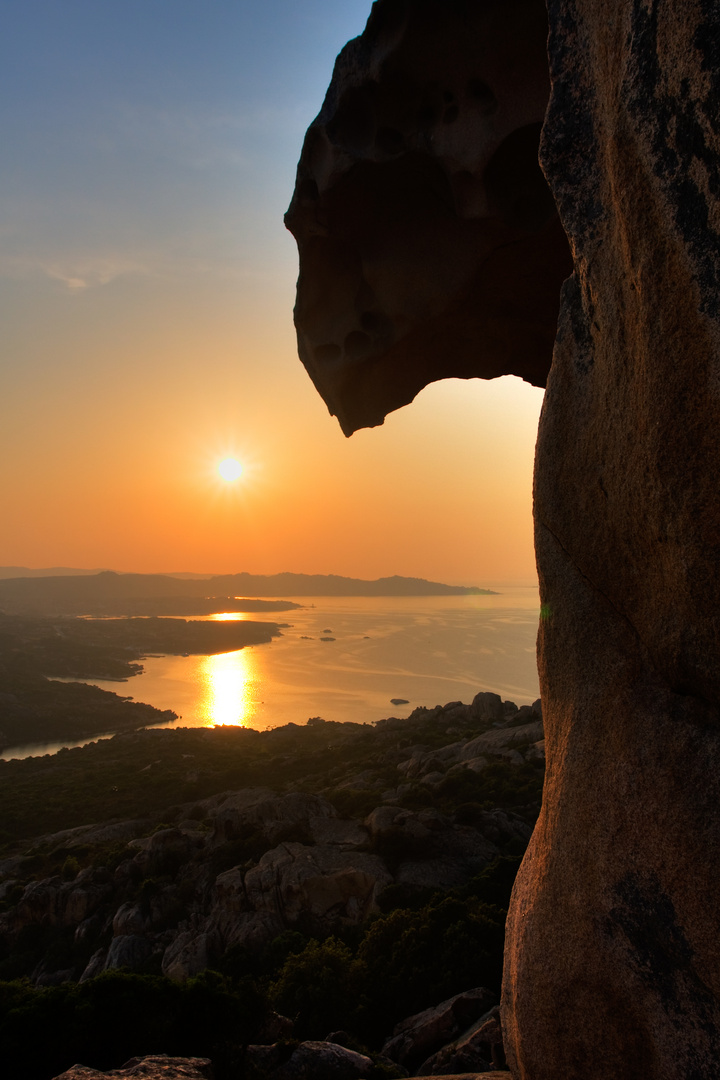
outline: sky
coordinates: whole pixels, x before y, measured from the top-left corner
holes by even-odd
[[[335,573],[367,578],[398,574],[462,584],[533,584],[535,577],[531,519],[532,463],[542,392],[514,379],[437,382],[379,427],[345,438],[298,361],[292,319],[297,262],[294,240],[282,227],[305,129],[320,108],[338,50],[365,27],[370,0],[0,0],[0,565],[98,567],[137,572]],[[243,476],[229,484],[216,467],[230,455],[244,464]]]

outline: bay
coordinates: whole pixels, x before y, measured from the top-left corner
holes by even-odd
[[[280,637],[269,643],[211,656],[150,656],[142,660],[144,672],[125,682],[95,681],[95,685],[180,714],[176,722],[156,726],[209,727],[219,724],[243,725],[262,730],[291,722],[302,724],[315,715],[331,721],[372,722],[391,715],[405,716],[416,707],[471,700],[481,689],[495,692],[519,705],[532,702],[539,696],[535,651],[539,604],[537,587],[498,587],[498,594],[442,597],[289,597],[304,606],[291,612]],[[55,752],[69,742],[8,748],[3,758]],[[257,619],[257,615],[227,612],[206,619]],[[391,698],[403,699],[407,704],[391,705]]]

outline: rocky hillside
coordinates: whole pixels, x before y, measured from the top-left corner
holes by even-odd
[[[540,703],[521,708],[485,692],[467,706],[458,702],[369,725],[324,723],[320,718],[262,733],[238,729],[142,731],[50,757],[4,763],[0,769],[0,806],[6,826],[5,858],[0,861],[0,970],[6,1002],[0,1035],[13,1038],[12,1009],[32,1014],[41,998],[67,1010],[69,1000],[97,1009],[97,986],[119,988],[132,978],[160,994],[218,994],[207,982],[210,971],[229,995],[245,994],[244,1016],[257,1015],[239,1041],[275,1045],[279,1036],[315,1041],[335,1030],[354,1052],[380,1049],[398,1021],[483,982],[485,996],[473,1023],[493,1005],[501,974],[504,915],[514,874],[539,810],[544,760]],[[69,1045],[24,1074],[46,1080],[82,1058],[82,1032]],[[171,1052],[172,1040],[149,1031],[141,1046],[130,1043],[110,1060],[85,1060],[88,1065],[119,1068],[134,1052]],[[260,1037],[270,1009],[290,1018],[287,1027]],[[181,1053],[206,1052],[200,1044],[179,1049]]]

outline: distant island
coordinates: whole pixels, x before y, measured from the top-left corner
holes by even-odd
[[[242,573],[194,578],[164,574],[128,574],[106,571],[89,574],[80,571],[68,574],[64,572],[45,576],[10,576],[0,579],[0,610],[8,614],[167,615],[189,615],[212,614],[230,610],[288,610],[296,605],[290,601],[274,602],[256,598],[342,596],[424,596],[495,595],[494,591],[473,586],[456,586],[396,575],[371,581],[335,575],[313,575],[290,573],[263,575]],[[9,572],[19,568],[4,568]]]

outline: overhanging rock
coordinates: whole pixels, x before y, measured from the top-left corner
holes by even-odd
[[[439,378],[514,375],[544,387],[551,360],[561,283],[571,270],[568,246],[538,160],[538,144],[549,91],[546,49],[547,23],[544,0],[412,0],[375,3],[365,33],[341,52],[323,108],[307,133],[286,223],[297,239],[301,257],[295,317],[300,355],[314,383],[346,433],[381,423],[388,412],[410,402],[425,385]]]

